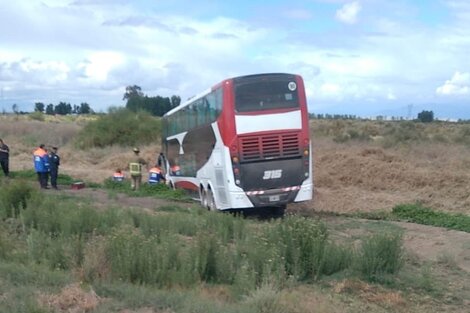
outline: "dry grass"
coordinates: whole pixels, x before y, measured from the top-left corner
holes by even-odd
[[[359,280],[346,279],[339,282],[336,282],[332,288],[334,292],[340,294],[344,293],[357,295],[363,300],[368,303],[374,303],[382,307],[393,308],[394,310],[406,307],[407,302],[400,292],[395,291],[391,291],[383,289],[383,287],[371,285]]]
[[[43,307],[54,310],[54,312],[75,313],[79,313],[92,312],[99,304],[101,300],[90,286],[87,291],[77,283],[74,283],[63,288],[59,294],[50,294],[52,295],[42,294],[39,296],[38,301]]]
[[[470,156],[469,149],[463,146],[435,143],[431,145],[419,144],[393,149],[385,149],[370,142],[360,142],[336,143],[328,138],[314,137],[314,174],[316,191],[313,209],[320,211],[351,212],[356,211],[368,211],[380,209],[390,209],[399,203],[413,203],[418,202],[438,210],[467,213],[470,206],[470,174],[467,169],[470,163]]]
[[[417,124],[403,124],[371,121],[311,120],[312,137],[314,142],[314,163],[315,197],[314,201],[292,206],[293,209],[307,211],[329,211],[340,212],[371,211],[379,209],[390,209],[398,204],[419,202],[434,209],[452,212],[469,213],[470,203],[470,154],[468,145],[455,142],[455,138],[466,132],[470,125],[445,123]],[[31,151],[41,142],[60,146],[59,154],[62,158],[61,172],[82,180],[99,183],[110,176],[116,168],[126,168],[133,155],[130,147],[113,146],[85,151],[78,150],[72,144],[73,139],[83,126],[86,119],[63,117],[49,117],[43,122],[29,120],[25,117],[0,116],[0,138],[4,138],[11,150],[11,167],[12,171],[32,168]],[[395,128],[405,132],[404,138],[426,138],[421,142],[401,142],[390,148],[385,148],[380,141],[384,138],[397,135],[390,130]],[[142,157],[152,164],[160,151],[160,142],[140,147]],[[343,132],[358,133],[357,139],[350,139],[345,142],[338,142],[335,138]],[[382,138],[374,141],[370,138]]]

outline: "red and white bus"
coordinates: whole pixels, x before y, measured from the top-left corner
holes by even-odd
[[[263,207],[271,207],[282,215],[288,203],[312,200],[313,190],[311,144],[309,137],[309,122],[303,78],[293,74],[274,73],[250,75],[226,79],[168,112],[163,116],[163,135],[162,144],[166,160],[166,180],[173,188],[183,188],[193,193],[194,199],[198,199],[204,207],[212,210],[245,209]]]

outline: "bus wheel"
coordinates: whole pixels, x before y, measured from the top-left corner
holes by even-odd
[[[273,212],[275,217],[281,218],[284,217],[286,206],[287,205],[283,205],[275,207]]]
[[[200,205],[203,207],[207,207],[207,198],[205,189],[201,188],[199,193],[200,195]]]
[[[211,189],[207,189],[206,196],[206,202],[208,210],[213,211],[217,210],[216,209],[215,202],[212,190]]]

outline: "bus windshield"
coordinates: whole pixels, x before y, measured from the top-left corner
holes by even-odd
[[[299,106],[297,85],[293,75],[257,75],[241,77],[234,80],[235,106],[237,112],[248,112],[277,109],[290,108],[295,108]]]

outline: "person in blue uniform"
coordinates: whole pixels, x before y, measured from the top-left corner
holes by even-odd
[[[54,146],[54,148],[53,146],[50,154],[49,155],[50,173],[51,187],[57,190],[58,189],[57,182],[58,174],[60,163],[60,158],[58,154],[57,155],[58,148]]]

